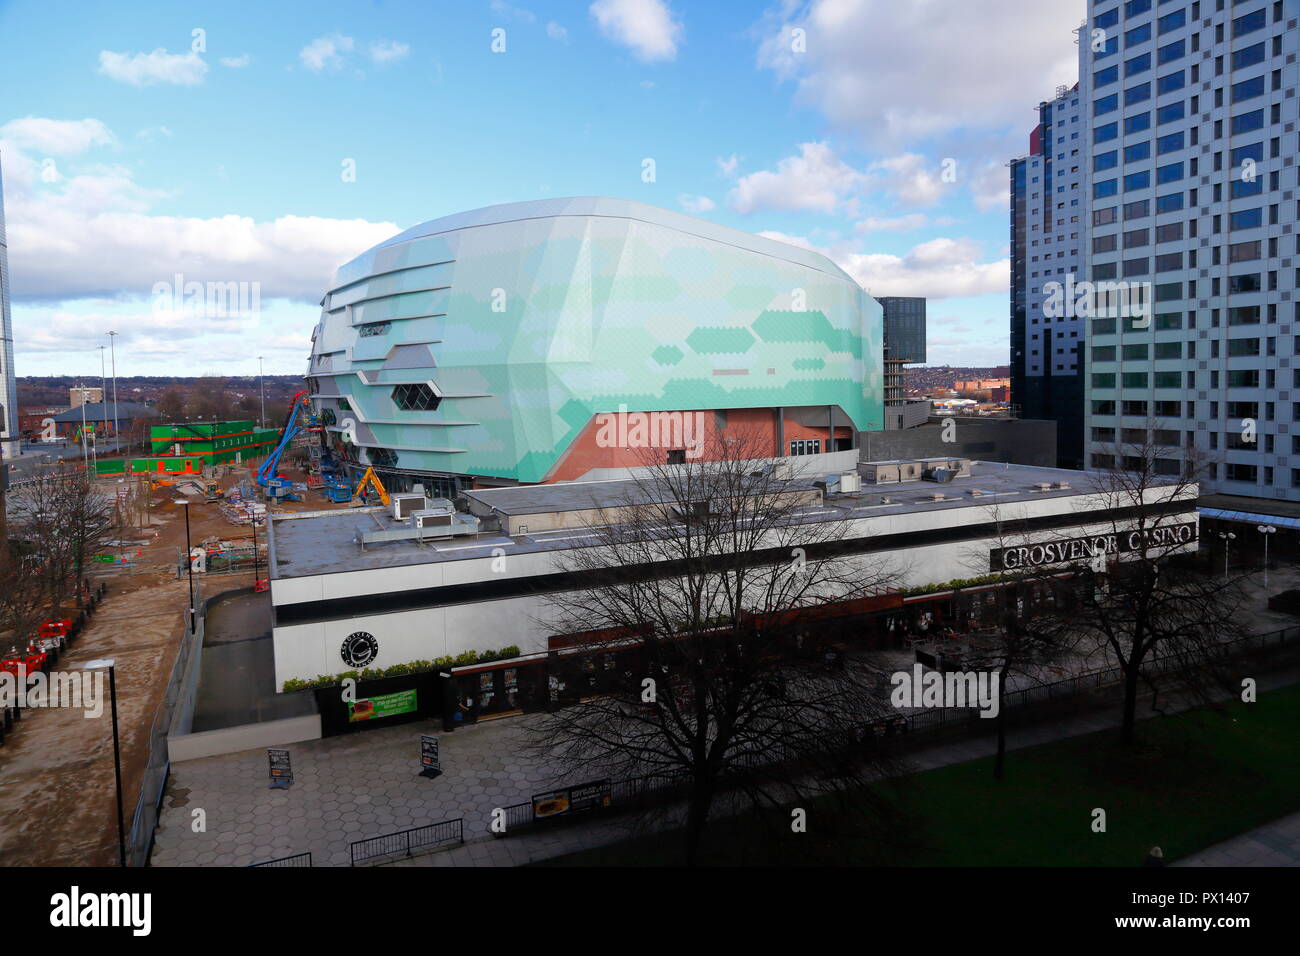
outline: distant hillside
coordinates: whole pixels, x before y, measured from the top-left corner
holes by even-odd
[[[260,411],[259,379],[255,376],[194,377],[160,376],[120,376],[116,379],[117,399],[165,408],[167,417],[206,418],[257,418]],[[101,387],[100,376],[28,376],[17,378],[18,407],[61,406],[70,405],[69,390],[78,386]],[[263,379],[267,421],[274,423],[283,419],[293,394],[305,387],[303,377],[290,375],[268,375]],[[108,378],[105,400],[112,401],[113,380]]]

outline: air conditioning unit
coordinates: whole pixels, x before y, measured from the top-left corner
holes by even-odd
[[[437,509],[416,510],[410,514],[416,528],[424,529],[428,528],[449,527],[453,520],[453,514]]]
[[[847,494],[856,494],[861,492],[861,477],[856,471],[843,474],[839,476],[839,492]]]
[[[398,521],[404,521],[411,517],[414,512],[427,509],[429,500],[421,493],[419,494],[396,494],[391,497],[392,517]]]

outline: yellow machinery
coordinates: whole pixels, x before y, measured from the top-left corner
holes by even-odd
[[[364,499],[367,486],[371,487],[377,494],[384,506],[390,506],[390,497],[384,486],[371,465],[367,469],[358,485],[352,499],[360,498]]]

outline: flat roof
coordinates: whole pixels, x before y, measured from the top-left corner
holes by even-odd
[[[593,535],[577,527],[508,536],[498,531],[418,543],[413,540],[370,544],[363,552],[356,542],[357,528],[373,530],[386,519],[387,509],[369,507],[348,510],[298,514],[272,515],[270,578],[280,580],[318,575],[492,557],[494,549],[505,548],[507,554],[525,554],[567,549],[596,542]],[[930,511],[954,510],[1030,500],[1077,496],[1096,492],[1099,473],[973,460],[971,475],[944,484],[921,480],[882,484],[866,484],[855,494],[834,493],[820,506],[809,506],[797,512],[801,521],[847,520]],[[581,510],[600,506],[596,502],[622,503],[635,483],[630,481],[579,482],[466,492],[478,499],[503,500],[518,508],[531,508],[544,501],[544,511]],[[803,478],[788,482],[792,489],[811,488],[814,478]],[[1036,484],[1067,482],[1067,489],[1036,490]],[[932,501],[935,493],[951,495],[946,501]],[[1173,484],[1176,478],[1158,483]]]
[[[673,496],[668,488],[658,489],[646,479],[629,478],[586,482],[570,482],[462,491],[464,496],[505,515],[520,515],[595,510],[664,501]],[[789,493],[814,490],[814,478],[801,477],[784,482],[783,491]]]

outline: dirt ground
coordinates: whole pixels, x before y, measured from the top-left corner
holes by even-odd
[[[80,709],[27,709],[0,746],[0,865],[117,865],[117,843],[111,719],[106,703],[101,719],[86,719]],[[173,503],[179,495],[165,486],[153,492],[149,527],[124,531],[122,540],[147,542],[127,549],[136,566],[132,569],[103,572],[93,579],[107,582],[108,592],[84,632],[59,661],[58,670],[70,671],[95,658],[116,658],[117,695],[122,748],[125,828],[129,831],[147,761],[149,731],[164,694],[185,625],[188,603],[188,582],[176,576],[178,556],[185,548],[184,507]],[[251,536],[251,528],[226,522],[216,506],[190,497],[190,539],[196,545],[209,535],[228,540]],[[201,598],[253,584],[252,572],[215,576],[201,581]],[[337,508],[315,492],[308,492],[305,501],[274,506],[277,512]],[[222,488],[234,486],[243,475],[237,473],[221,480]],[[103,490],[112,494],[114,481],[101,482]],[[303,476],[286,469],[297,481]]]

